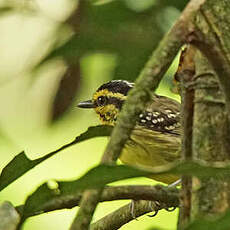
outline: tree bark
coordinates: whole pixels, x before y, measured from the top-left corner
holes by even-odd
[[[197,14],[193,23],[196,29],[190,36],[190,43],[194,45],[198,50],[194,58],[195,70],[195,74],[194,81],[190,83],[194,86],[195,93],[194,102],[194,109],[193,132],[192,138],[193,142],[192,147],[192,159],[210,164],[217,163],[224,163],[229,162],[230,158],[229,147],[229,143],[230,91],[230,31],[229,27],[230,23],[230,1],[222,0],[217,1],[211,0],[206,0]],[[197,218],[210,218],[215,217],[225,212],[230,207],[230,180],[225,178],[215,179],[211,177],[207,179],[201,179],[193,178],[191,192],[190,196],[183,197],[181,207],[182,205],[179,222],[179,228],[184,229],[187,224]],[[190,204],[189,209],[184,210],[187,204]]]
[[[193,79],[195,74],[195,69],[194,58],[197,50],[194,46],[188,45],[182,52],[181,54],[179,66],[175,77],[180,83],[181,99],[182,97],[181,111],[183,119],[182,120],[183,133],[182,138],[182,154],[181,158],[185,161],[191,161],[193,158],[193,150],[192,146],[193,140],[193,129],[194,103],[194,89],[192,86]],[[177,227],[181,228],[187,224],[190,219],[191,214],[192,194],[192,176],[182,176],[182,188],[180,192],[180,203],[179,222],[178,220],[179,226]]]
[[[210,163],[217,162],[224,162],[229,161],[230,156],[226,148],[226,138],[228,126],[227,114],[226,113],[223,93],[220,89],[217,77],[215,73],[205,57],[200,53],[198,53],[195,58],[196,68],[196,82],[199,82],[198,86],[195,91],[195,106],[194,119],[193,140],[194,138],[193,149],[194,159]],[[211,176],[209,179],[193,181],[193,196],[192,219],[200,217],[210,217],[224,212],[229,208],[230,202],[230,195],[229,191],[230,185],[230,180],[226,179],[213,179]]]

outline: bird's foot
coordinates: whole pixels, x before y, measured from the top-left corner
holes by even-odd
[[[176,208],[177,207],[168,207],[164,208],[164,209],[169,212],[173,212]]]
[[[149,205],[152,211],[154,211],[154,214],[150,215],[147,216],[151,217],[155,217],[161,209],[165,209],[166,211],[171,212],[175,210],[177,208],[175,207],[168,207],[163,203],[158,202],[160,201],[149,201]]]
[[[160,202],[156,201],[149,201],[149,206],[150,208],[154,213],[150,215],[147,216],[151,217],[155,217],[158,213],[161,208],[161,206]]]
[[[138,221],[138,220],[135,213],[135,202],[138,202],[134,200],[132,200],[130,204],[130,211],[132,218]]]

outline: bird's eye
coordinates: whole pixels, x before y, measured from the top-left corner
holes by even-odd
[[[102,106],[106,105],[107,101],[107,97],[103,96],[99,96],[101,97],[98,97],[97,102],[98,106]]]

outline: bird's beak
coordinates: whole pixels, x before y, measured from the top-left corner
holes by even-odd
[[[77,106],[80,108],[95,108],[95,106],[93,102],[91,101],[93,100],[88,100],[86,101],[80,102]]]

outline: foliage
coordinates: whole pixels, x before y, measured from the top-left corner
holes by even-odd
[[[24,174],[36,166],[54,155],[59,152],[71,146],[92,138],[104,136],[109,136],[112,128],[108,126],[106,126],[100,125],[102,126],[89,127],[88,130],[77,137],[71,142],[54,151],[47,154],[43,157],[34,160],[30,160],[23,151],[20,153],[7,164],[2,171],[0,177],[0,191]]]
[[[41,123],[46,125],[46,130],[51,129],[60,122],[71,117],[71,111],[72,105],[81,90],[82,66],[82,60],[88,55],[99,53],[112,55],[116,61],[113,79],[125,79],[134,81],[161,39],[166,31],[170,28],[188,1],[153,1],[143,0],[143,6],[133,0],[99,1],[79,1],[78,5],[70,7],[71,15],[57,23],[54,37],[42,55],[32,62],[28,69],[24,70],[29,77],[29,85],[25,78],[22,84],[25,89],[27,98],[41,72],[54,61],[61,60],[66,69],[59,79],[55,79],[56,87],[52,88],[49,97],[50,105],[44,104],[43,109],[47,115]],[[164,174],[168,173],[193,176],[204,179],[211,177],[219,179],[229,177],[230,171],[229,165],[209,165],[192,161],[158,167],[152,171],[145,169],[140,170],[129,166],[103,164],[92,167],[80,178],[66,181],[52,180],[37,186],[34,192],[27,196],[20,214],[21,221],[18,228],[20,228],[25,220],[34,214],[45,212],[47,205],[53,202],[60,202],[68,196],[74,196],[88,189],[102,188],[110,183],[130,178],[148,176],[154,174]],[[42,157],[32,160],[28,157],[25,146],[18,144],[16,138],[11,138],[12,142],[24,149],[2,168],[0,179],[0,192],[35,167],[63,150],[86,140],[98,137],[110,136],[113,127],[103,126],[89,127],[86,132],[80,134],[76,133],[74,140],[51,152]],[[227,229],[230,218],[229,211],[223,216],[211,222],[207,220],[196,220],[188,226],[185,230],[200,229]],[[13,15],[18,9],[17,5],[7,3],[0,8],[0,16]],[[6,133],[13,137],[13,132],[4,124],[4,120],[0,119],[4,135]],[[26,7],[26,13],[35,14],[36,4],[30,11],[30,7]],[[4,210],[6,203],[0,206],[0,215],[4,217],[8,215],[5,211],[1,213],[2,207]],[[16,81],[15,76],[7,78],[7,83]],[[15,212],[14,207],[7,203],[10,211]],[[24,136],[24,130],[19,129],[18,133]],[[171,82],[169,74],[165,80]],[[9,227],[4,225],[5,230],[12,229]],[[53,83],[50,81],[45,84]],[[78,116],[77,111],[74,115]]]

